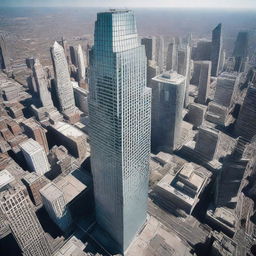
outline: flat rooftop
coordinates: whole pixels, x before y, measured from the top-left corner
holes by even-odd
[[[26,141],[21,143],[20,146],[22,149],[23,150],[29,154],[33,154],[37,152],[42,150],[43,149],[41,145],[36,141],[30,138],[31,139],[26,140]]]
[[[10,172],[5,169],[1,171],[0,172],[0,189],[5,186],[11,182],[15,180],[13,176],[10,173]]]
[[[185,77],[181,75],[174,71],[168,71],[170,72],[165,72],[151,79],[155,80],[154,81],[168,84],[179,85],[185,82]]]
[[[81,136],[85,136],[85,134],[81,131],[73,126],[67,123],[63,122],[57,122],[56,124],[52,126],[52,127],[65,136],[70,137],[74,137],[76,138]]]
[[[47,199],[47,200],[51,202],[54,201],[63,196],[63,192],[57,187],[54,183],[50,183],[48,184],[41,189],[40,190],[41,195]]]
[[[32,173],[27,173],[24,177],[23,179],[29,184],[31,184],[37,180],[37,179],[41,177],[42,176],[40,176],[35,172],[30,172]]]
[[[64,177],[62,177],[57,181],[55,183],[59,189],[63,192],[66,204],[70,202],[84,190],[88,187],[82,183],[72,175],[68,175]]]

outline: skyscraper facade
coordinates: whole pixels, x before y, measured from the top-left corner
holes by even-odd
[[[67,110],[71,110],[75,107],[75,103],[73,90],[70,78],[68,66],[64,50],[62,46],[56,42],[55,42],[51,50],[56,81],[56,88],[59,104],[60,109],[62,112]]]
[[[222,24],[220,23],[212,32],[212,43],[211,56],[212,66],[211,75],[214,76],[218,76],[220,69],[220,61],[222,50]]]
[[[155,98],[153,102],[158,102],[152,106],[158,110],[153,109],[152,112],[154,115],[151,119],[155,121],[152,124],[152,150],[157,151],[163,150],[164,151],[171,152],[176,149],[180,135],[182,118],[182,113],[184,102],[185,92],[186,88],[185,81],[185,77],[175,72],[170,71],[161,74],[152,79],[156,82],[155,83],[156,89],[153,89],[153,92],[157,91],[159,93],[154,93]]]
[[[146,87],[146,68],[147,63],[144,46],[140,44],[137,32],[135,17],[132,11],[126,10],[111,10],[97,15],[97,20],[95,24],[94,45],[90,54],[90,69],[89,118],[90,122],[89,127],[91,146],[91,160],[94,183],[94,190],[97,222],[108,232],[117,243],[120,251],[124,252],[145,221],[146,217],[150,150],[151,102],[151,89]]]
[[[5,38],[3,34],[0,34],[0,70],[4,69],[8,69],[10,68],[10,64],[9,59],[8,52],[6,44]]]
[[[0,185],[0,210],[4,215],[8,222],[11,228],[13,234],[24,256],[48,256],[52,255],[51,249],[45,233],[40,223],[37,218],[34,208],[24,186],[19,185],[18,183],[13,182],[2,187]]]
[[[35,80],[39,94],[40,99],[42,106],[51,109],[49,108],[53,108],[53,104],[52,100],[51,95],[48,89],[48,81],[46,77],[46,75],[43,69],[43,67],[38,59],[36,59],[34,64],[33,67],[33,72]]]

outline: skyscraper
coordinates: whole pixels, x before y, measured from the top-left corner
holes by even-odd
[[[157,107],[157,111],[154,109],[152,109],[154,123],[152,123],[152,135],[155,135],[152,138],[152,148],[157,151],[162,150],[169,152],[175,150],[177,146],[181,128],[182,116],[182,112],[184,103],[185,91],[185,77],[175,72],[169,71],[171,72],[166,72],[157,76],[153,79],[156,83],[153,85],[157,87],[158,94],[153,95],[158,98],[153,101],[158,103],[153,105],[153,107]],[[155,89],[152,90],[155,92]]]
[[[155,60],[156,58],[156,38],[154,37],[152,38],[142,38],[141,40],[141,44],[145,46],[146,56],[148,60]]]
[[[90,54],[90,67],[89,120],[89,130],[91,145],[91,160],[94,185],[94,190],[97,222],[108,232],[116,242],[121,252],[125,251],[136,234],[145,222],[146,217],[150,151],[151,89],[146,87],[146,61],[145,48],[140,43],[138,38],[135,18],[133,12],[128,10],[112,10],[106,12],[98,13],[95,25],[94,44]]]
[[[212,32],[212,43],[211,56],[212,66],[211,75],[214,76],[218,76],[220,69],[220,61],[222,50],[222,24],[220,23]]]
[[[85,80],[86,76],[86,63],[85,56],[82,49],[81,45],[79,44],[77,47],[77,51],[78,67],[78,73],[79,81],[81,80]]]
[[[35,80],[39,94],[40,99],[42,106],[51,109],[49,108],[53,108],[53,104],[52,100],[51,95],[48,89],[48,81],[46,77],[46,75],[43,69],[43,67],[38,59],[36,59],[34,64],[33,67],[33,72]]]
[[[45,233],[37,218],[34,208],[24,186],[22,186],[14,181],[12,176],[8,171],[2,171],[0,175],[6,175],[6,177],[1,177],[4,181],[8,181],[3,184],[0,181],[0,210],[3,214],[7,220],[11,228],[13,234],[24,256],[48,256],[52,255],[51,249],[46,237]]]
[[[249,37],[249,33],[245,31],[242,31],[238,33],[234,48],[233,55],[235,58],[235,65],[234,70],[239,72],[243,72],[242,67],[248,56],[248,51]]]
[[[168,46],[166,61],[166,70],[168,71],[170,70],[177,71],[177,45],[175,41],[175,39],[173,39],[171,43]]]
[[[0,34],[0,70],[5,69],[9,69],[10,67],[8,52],[6,44],[5,38],[3,34]]]
[[[56,81],[56,89],[60,107],[60,110],[63,112],[67,110],[71,110],[75,107],[75,103],[73,90],[70,78],[67,61],[63,47],[56,42],[55,42],[52,48],[51,49],[52,56],[55,75]]]

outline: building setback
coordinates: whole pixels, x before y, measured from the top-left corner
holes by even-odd
[[[218,76],[220,69],[220,60],[222,52],[222,24],[218,24],[218,25],[212,32],[212,41],[211,58],[212,66],[211,75],[214,76]]]
[[[156,121],[152,124],[152,133],[154,136],[152,139],[152,148],[156,151],[160,151],[160,150],[172,152],[176,148],[180,134],[181,125],[182,119],[182,113],[184,101],[185,93],[185,77],[174,72],[167,72],[152,78],[156,83],[155,85],[158,91],[157,100],[158,104],[155,104],[153,107],[158,109],[153,109],[152,111],[156,116],[151,119]]]
[[[43,175],[50,170],[50,168],[48,160],[45,152],[42,146],[36,141],[32,139],[28,139],[28,140],[20,144],[21,149],[26,160],[27,164],[30,169],[30,170],[34,171],[40,175]]]
[[[90,54],[90,69],[89,120],[89,130],[91,146],[91,163],[93,176],[96,211],[96,218],[99,225],[108,232],[116,242],[119,249],[123,254],[146,220],[150,151],[151,89],[146,86],[146,75],[147,61],[144,47],[140,43],[138,38],[135,18],[133,12],[128,10],[111,10],[107,12],[98,13],[95,28],[94,45]]]

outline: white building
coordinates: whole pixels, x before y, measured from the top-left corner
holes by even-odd
[[[50,166],[45,152],[42,146],[36,141],[31,138],[26,141],[20,144],[21,149],[26,160],[27,164],[30,169],[30,170],[34,171],[40,175],[43,175],[50,170]]]

